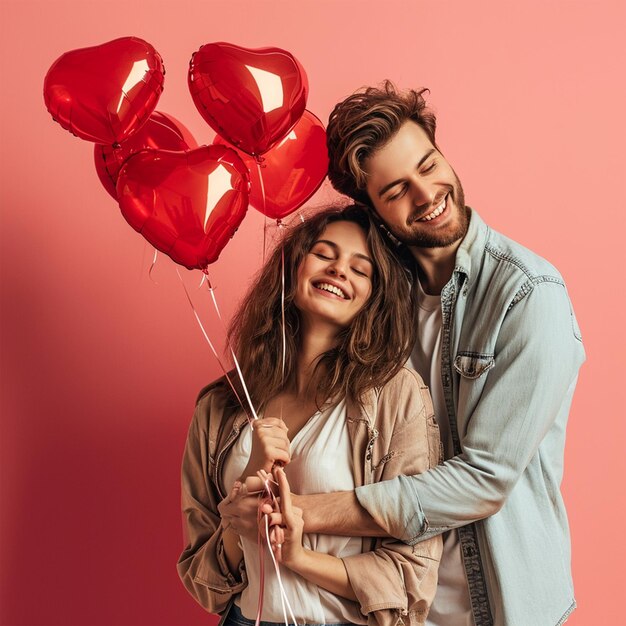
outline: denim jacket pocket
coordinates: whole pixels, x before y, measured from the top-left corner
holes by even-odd
[[[493,355],[470,352],[458,352],[454,362],[454,369],[462,376],[469,379],[477,379],[494,366],[495,360]]]

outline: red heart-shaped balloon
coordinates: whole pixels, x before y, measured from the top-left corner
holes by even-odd
[[[117,187],[117,196],[122,214],[131,226],[140,233],[155,247],[189,269],[203,269],[218,258],[221,251],[237,229],[246,213],[248,204],[249,182],[247,168],[234,150],[223,146],[204,146],[187,152],[175,152],[160,150],[144,150],[130,157],[119,172]]]
[[[94,148],[94,161],[99,179],[109,194],[117,201],[116,186],[119,170],[128,158],[139,151],[149,148],[173,151],[182,151],[197,148],[197,143],[187,128],[181,123],[170,115],[155,111],[144,125],[133,135],[116,147],[109,145],[96,144]]]
[[[44,98],[47,109],[60,125],[80,138],[103,144],[119,143],[137,131],[146,121],[155,108],[163,88],[164,70],[161,57],[150,44],[136,37],[123,37],[98,46],[74,50],[64,54],[56,60],[49,70],[44,81]]]
[[[307,77],[300,63],[287,51],[277,48],[248,49],[227,43],[212,43],[202,46],[191,58],[188,76],[188,84],[194,103],[205,120],[215,131],[240,150],[252,155],[262,155],[287,134],[300,118],[305,110],[308,91]]]
[[[288,134],[277,144],[263,155],[261,163],[257,163],[256,159],[243,153],[239,153],[249,170],[251,184],[250,205],[271,218],[280,219],[290,214],[304,204],[317,190],[325,178],[328,168],[328,157],[325,129],[320,120],[309,111],[305,111],[302,117]],[[213,144],[224,145],[225,140],[218,135]],[[260,171],[262,183],[258,176]]]

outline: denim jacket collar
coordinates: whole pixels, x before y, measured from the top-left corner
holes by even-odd
[[[481,263],[489,228],[476,212],[468,207],[471,213],[468,230],[459,247],[456,254],[455,273],[461,273],[466,275],[468,282],[472,277],[472,270]]]

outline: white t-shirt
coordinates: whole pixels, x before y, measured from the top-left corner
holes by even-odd
[[[417,279],[417,294],[418,308],[417,321],[418,335],[408,365],[417,371],[429,387],[433,401],[435,416],[439,426],[446,459],[453,456],[453,445],[445,401],[441,376],[441,338],[442,322],[441,297],[426,294]],[[427,619],[426,626],[474,626],[468,587],[458,534],[456,529],[443,534],[444,547],[440,565],[437,591]]]
[[[311,417],[291,441],[291,460],[284,469],[293,492],[301,494],[323,493],[354,490],[355,486],[352,468],[352,456],[346,416],[345,400],[334,406],[323,407]],[[285,567],[280,567],[281,580],[298,623],[336,624],[349,622],[363,625],[367,623],[356,603],[335,595],[306,580]],[[254,620],[257,614],[260,574],[258,546],[256,542],[241,538],[249,584],[235,601],[246,618]],[[303,545],[309,549],[339,557],[361,554],[363,538],[304,533]],[[265,582],[262,621],[284,622],[280,592],[274,567],[266,545],[264,551]],[[224,467],[225,486],[231,486],[245,468],[251,452],[252,432],[249,427],[245,427],[227,457]]]

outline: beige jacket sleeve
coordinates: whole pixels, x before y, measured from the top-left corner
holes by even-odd
[[[437,573],[442,551],[441,535],[412,547],[394,539],[376,540],[371,551],[343,559],[350,582],[370,626],[394,626],[400,621],[412,625],[424,624],[437,587]],[[376,443],[371,450],[370,469],[374,482],[386,480],[401,474],[409,475],[421,473],[438,464],[441,459],[438,427],[435,421],[430,396],[421,378],[413,370],[403,369],[380,393],[377,408],[376,427],[379,432]]]
[[[201,606],[211,613],[220,613],[225,610],[231,597],[247,586],[247,580],[242,561],[239,567],[239,581],[230,572],[225,559],[221,537],[220,518],[216,507],[220,499],[215,486],[210,479],[209,421],[213,410],[213,419],[221,419],[221,412],[214,401],[214,394],[209,393],[198,402],[189,431],[182,464],[182,501],[183,523],[187,544],[177,564],[178,573],[185,587]]]

